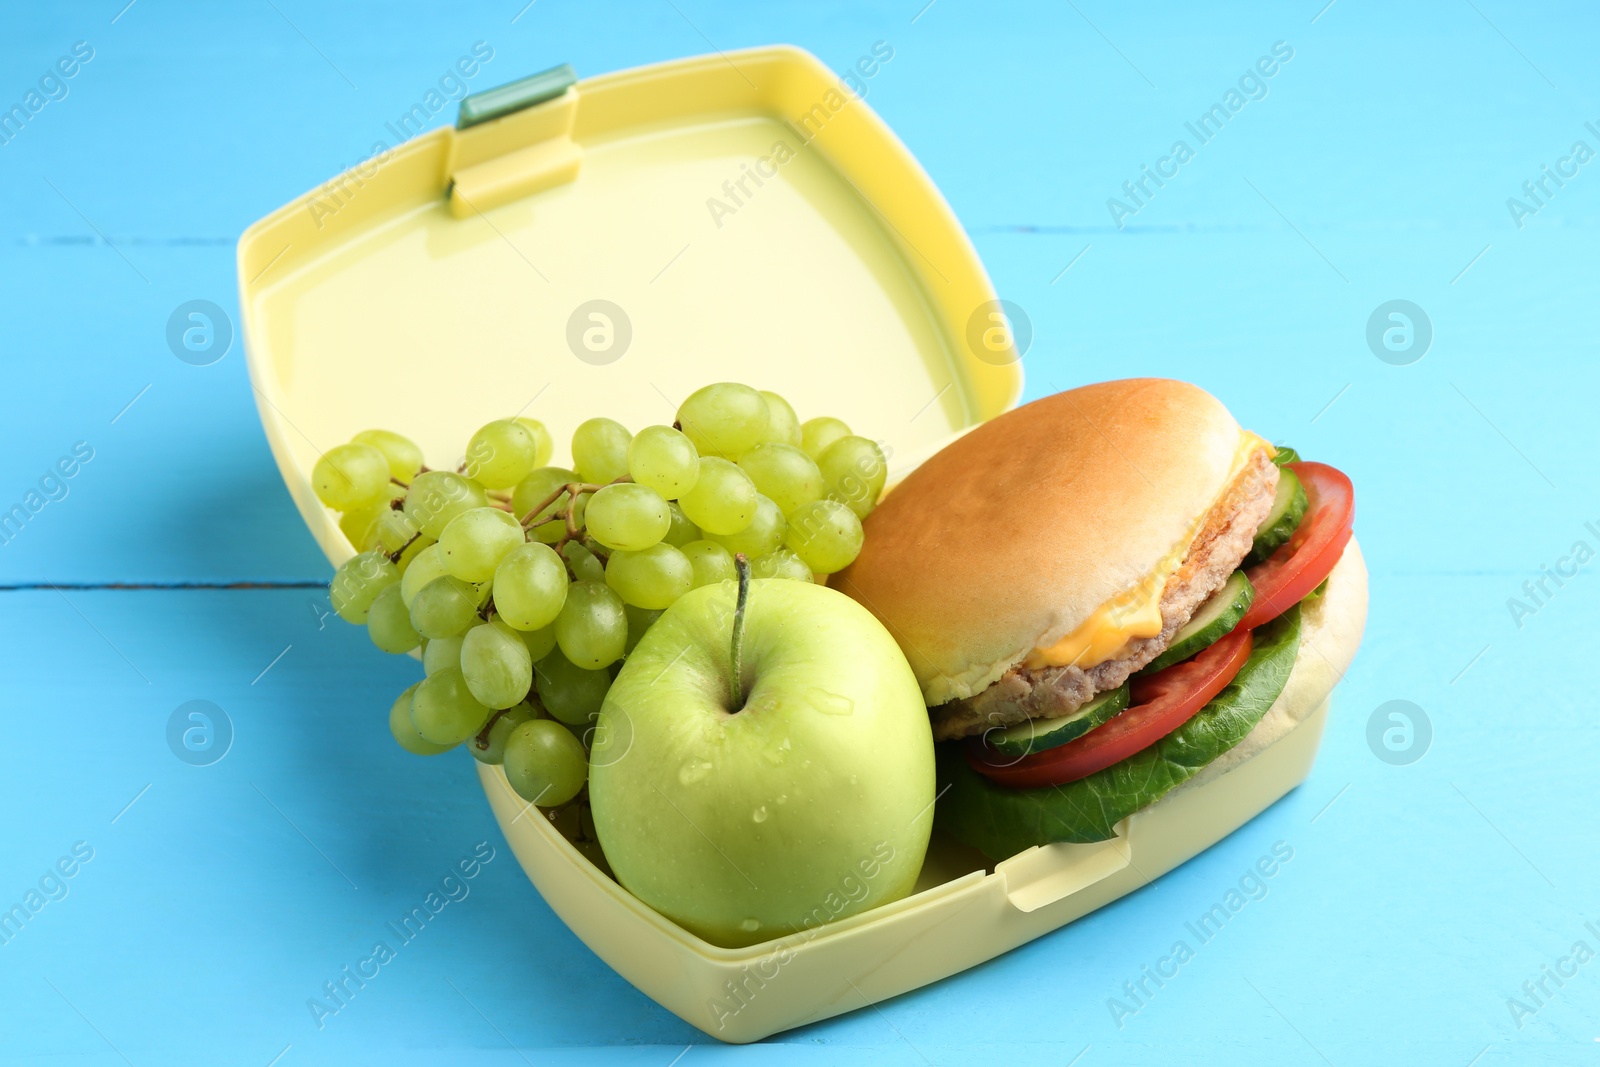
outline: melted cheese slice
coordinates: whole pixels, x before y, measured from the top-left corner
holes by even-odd
[[[1103,604],[1075,629],[1050,646],[1034,648],[1022,662],[1028,668],[1075,666],[1085,670],[1121,656],[1132,641],[1159,635],[1163,627],[1160,605],[1166,583],[1186,557],[1193,539],[1203,527],[1206,516],[1202,514],[1195,522],[1188,535],[1137,584]],[[1248,431],[1241,431],[1241,438],[1226,485],[1230,486],[1257,448],[1266,448],[1270,457],[1277,452],[1267,441]]]

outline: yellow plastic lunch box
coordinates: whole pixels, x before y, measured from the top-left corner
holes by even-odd
[[[738,380],[783,393],[805,418],[824,411],[885,442],[893,480],[957,434],[1014,406],[1022,391],[1020,357],[997,297],[965,233],[927,174],[876,114],[816,58],[794,47],[772,47],[665,63],[577,82],[566,67],[462,100],[460,121],[384,151],[252,225],[238,243],[243,338],[264,429],[293,499],[331,563],[354,551],[312,491],[309,472],[322,450],[373,424],[404,429],[434,462],[450,462],[471,430],[494,418],[530,414],[566,443],[579,420],[603,413],[632,427],[669,422],[684,395],[709,381]],[[958,972],[1049,932],[1145,884],[1226,836],[1298,784],[1311,768],[1327,711],[1326,702],[1285,738],[1201,790],[1180,791],[1124,821],[1107,843],[1037,847],[996,865],[936,834],[913,896],[843,921],[745,949],[713,947],[654,912],[595,867],[509,787],[499,767],[477,765],[490,805],[519,862],[550,906],[600,958],[658,1003],[717,1039],[740,1043],[866,1006]]]

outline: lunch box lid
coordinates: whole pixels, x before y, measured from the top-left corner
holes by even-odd
[[[309,472],[321,452],[372,426],[391,429],[416,439],[431,466],[455,466],[472,431],[492,419],[525,414],[547,424],[565,463],[571,432],[585,419],[604,414],[631,428],[671,423],[681,399],[703,384],[730,379],[781,393],[804,419],[828,413],[884,444],[893,471],[904,469],[957,433],[1014,406],[1023,388],[1019,358],[1001,305],[967,236],[933,182],[880,118],[815,57],[795,47],[775,47],[686,59],[579,81],[566,66],[463,99],[458,123],[392,146],[380,139],[370,158],[249,227],[239,242],[240,307],[250,373],[269,441],[296,504],[330,560],[340,562],[353,551],[311,489]]]

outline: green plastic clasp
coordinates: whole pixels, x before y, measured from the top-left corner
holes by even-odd
[[[562,64],[511,83],[470,95],[460,101],[456,129],[466,129],[548,101],[560,96],[577,82],[577,75],[571,64]]]

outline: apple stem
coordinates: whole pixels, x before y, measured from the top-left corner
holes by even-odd
[[[742,641],[750,581],[750,569],[747,556],[743,553],[737,553],[734,558],[738,577],[738,591],[732,629],[731,648],[731,671],[730,680],[731,710],[735,712],[742,709],[744,702],[741,659]]]

